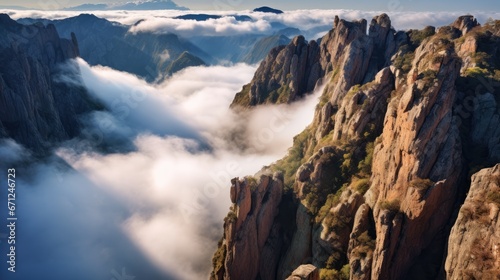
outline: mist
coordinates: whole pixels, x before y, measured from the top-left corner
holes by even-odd
[[[92,67],[80,58],[65,66],[69,71],[80,68],[81,78],[71,74],[61,80],[85,85],[91,94],[109,110],[89,114],[82,119],[86,125],[82,137],[63,143],[50,160],[31,164],[24,174],[19,174],[18,190],[19,196],[18,260],[21,266],[13,279],[31,279],[37,275],[46,275],[55,279],[119,279],[120,275],[134,276],[138,279],[206,279],[209,275],[212,255],[222,234],[222,222],[230,207],[229,190],[231,178],[255,174],[263,167],[284,156],[292,143],[292,139],[312,121],[314,109],[321,88],[304,100],[291,105],[267,106],[244,112],[228,109],[235,93],[251,80],[256,67],[243,64],[226,67],[220,66],[187,68],[160,84],[150,84],[132,75],[103,67]],[[22,151],[22,147],[10,140],[0,143],[0,154],[10,156],[11,165],[22,164],[26,160],[14,156],[13,150]],[[103,151],[102,144],[113,148]]]
[[[283,14],[255,13],[249,10],[235,11],[194,10],[188,11],[163,10],[159,11],[85,11],[106,19],[130,26],[130,32],[173,33],[187,38],[195,36],[226,36],[248,34],[260,34],[269,35],[279,30],[271,26],[276,23],[300,29],[309,40],[319,38],[332,28],[335,15],[347,20],[357,20],[363,18],[368,20],[382,13],[386,13],[391,17],[392,25],[396,30],[419,29],[429,25],[437,27],[451,24],[461,15],[470,14],[474,15],[480,23],[485,23],[488,18],[500,18],[500,13],[493,11],[476,11],[418,12],[406,10],[404,5],[398,5],[398,1],[389,1],[386,8],[378,11],[368,11],[341,9],[319,10],[297,10],[287,11]],[[65,11],[34,11],[0,10],[0,12],[4,12],[14,19],[27,18],[62,19],[76,16],[85,12]],[[223,16],[223,18],[201,21],[174,19],[178,16],[188,14],[197,14],[199,13]],[[249,16],[252,21],[239,21],[235,19],[234,15]]]

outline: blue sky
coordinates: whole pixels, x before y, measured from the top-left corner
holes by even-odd
[[[233,10],[252,9],[259,6],[266,5],[285,10],[304,9],[318,8],[323,9],[354,9],[358,10],[405,11],[462,11],[466,12],[481,11],[500,11],[500,1],[496,0],[478,0],[474,1],[466,0],[445,1],[427,0],[363,0],[359,1],[347,0],[311,0],[307,1],[299,0],[281,0],[267,1],[259,0],[255,1],[245,0],[175,0],[178,5],[185,6],[191,9],[207,9],[211,10],[218,9]],[[126,2],[129,0],[19,0],[15,1],[9,0],[0,0],[0,5],[17,5],[34,8],[47,7],[67,7],[79,5],[85,3],[105,3]]]

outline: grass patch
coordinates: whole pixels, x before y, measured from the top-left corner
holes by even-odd
[[[218,247],[217,251],[214,254],[212,260],[213,273],[216,274],[222,269],[224,269],[224,263],[226,255],[226,246],[223,242],[223,238],[219,240]]]
[[[379,205],[381,209],[387,210],[394,213],[400,212],[400,201],[397,199],[396,199],[389,201],[387,200],[381,201]]]
[[[432,186],[434,185],[434,182],[429,179],[424,179],[417,177],[418,178],[414,178],[410,183],[410,186],[419,190],[427,190]]]
[[[288,151],[287,155],[283,159],[279,160],[273,165],[273,169],[277,170],[282,172],[284,176],[285,191],[292,190],[295,178],[295,174],[300,166],[306,161],[308,156],[306,153],[308,146],[308,142],[310,133],[310,129],[306,129],[295,137],[294,136],[293,145]]]
[[[478,67],[470,67],[472,68],[467,68],[465,71],[465,76],[475,78],[486,77],[490,74],[488,70],[484,68]]]
[[[234,107],[239,105],[239,106],[243,107],[247,107],[256,104],[251,104],[250,95],[250,90],[251,84],[246,84],[248,85],[244,85],[241,91],[236,94],[234,99],[230,107]]]
[[[355,182],[353,188],[358,192],[363,195],[367,192],[370,186],[370,182],[368,178],[364,178]]]

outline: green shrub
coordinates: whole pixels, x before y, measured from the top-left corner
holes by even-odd
[[[400,201],[397,199],[396,199],[389,201],[387,200],[381,201],[379,205],[381,209],[388,210],[392,212],[396,213],[400,211]]]
[[[338,271],[334,269],[320,269],[320,279],[323,280],[338,280],[341,278],[339,278],[340,276]]]
[[[414,52],[407,52],[406,54],[400,55],[396,57],[393,64],[397,69],[401,69],[402,71],[406,73],[410,71],[411,69],[413,60],[415,56]]]
[[[369,235],[368,231],[366,231],[359,235],[356,239],[358,243],[358,244],[353,250],[351,254],[355,257],[358,258],[364,258],[373,253],[373,251],[375,248],[376,244],[374,239]]]
[[[327,197],[326,201],[322,207],[320,209],[317,214],[315,218],[315,222],[318,224],[326,217],[330,210],[330,209],[334,207],[339,203],[341,194],[343,190],[342,188],[334,194],[329,194]]]
[[[355,96],[353,95],[360,91],[361,87],[361,85],[357,84],[353,86],[349,89],[348,93],[347,93],[345,98],[349,98],[353,96]]]
[[[426,70],[419,75],[419,78],[426,82],[426,83],[430,83],[437,79],[437,72],[435,70],[431,70],[429,69],[427,70]]]
[[[492,56],[484,52],[476,52],[471,55],[472,61],[478,65],[478,67],[483,68],[489,68],[490,66],[488,62],[491,57]]]
[[[294,137],[293,146],[289,150],[286,156],[282,159],[276,162],[273,166],[274,169],[283,172],[284,178],[285,189],[290,190],[293,186],[294,181],[296,172],[302,163],[303,164],[307,159],[306,158],[305,150],[307,149],[307,142],[309,138],[309,129],[307,129]]]
[[[358,163],[358,170],[362,173],[367,175],[371,174],[371,170],[372,166],[374,149],[375,143],[373,142],[368,142],[365,149],[366,155],[366,156],[363,160]]]
[[[241,91],[236,94],[234,99],[231,105],[231,107],[238,106],[246,107],[252,105],[256,105],[254,104],[250,104],[250,89],[251,85],[249,84],[245,85],[244,85]]]
[[[426,190],[430,188],[430,187],[434,185],[434,182],[429,179],[424,179],[417,177],[410,182],[410,186],[419,190]]]
[[[494,70],[493,80],[494,78],[496,81],[500,81],[500,70]]]
[[[347,228],[351,219],[350,217],[345,216],[337,214],[330,214],[330,213],[325,217],[324,224],[327,228],[327,232],[338,232],[343,230]]]
[[[250,186],[251,191],[257,190],[256,189],[259,183],[258,182],[256,178],[252,176],[248,176],[246,177],[245,177],[247,181],[247,182]]]
[[[435,27],[431,26],[427,26],[422,30],[416,30],[414,29],[409,31],[408,33],[412,47],[412,48],[416,49],[424,40],[425,39],[435,34]]]
[[[340,279],[343,280],[349,280],[350,278],[350,266],[351,265],[347,264],[343,266],[340,271]]]
[[[237,220],[237,216],[235,212],[233,211],[229,211],[227,215],[224,219],[224,222],[227,223],[232,223],[236,221]]]
[[[223,244],[223,240],[222,238],[219,242],[218,248],[216,252],[214,254],[212,259],[213,269],[214,272],[217,272],[224,267],[224,263],[226,255],[226,246],[227,245]]]
[[[489,75],[489,71],[486,69],[478,67],[473,67],[465,70],[465,76],[476,78],[483,77],[485,77]]]
[[[363,195],[366,193],[370,186],[370,182],[368,178],[364,178],[359,180],[354,183],[354,189],[359,192],[359,193]]]

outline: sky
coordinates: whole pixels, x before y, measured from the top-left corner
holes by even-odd
[[[312,0],[308,1],[296,0],[253,1],[243,0],[178,0],[174,2],[181,6],[184,6],[194,10],[242,10],[251,9],[265,5],[284,10],[307,9],[344,9],[367,10],[394,11],[462,11],[466,12],[481,11],[500,11],[500,1],[496,0],[482,0],[472,1],[464,0],[446,1],[424,0],[363,0],[359,1],[343,0],[332,1],[330,0]],[[0,5],[13,5],[42,9],[49,7],[52,9],[75,6],[86,3],[105,3],[128,2],[125,0],[17,0],[14,4],[12,0],[0,0]]]

